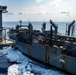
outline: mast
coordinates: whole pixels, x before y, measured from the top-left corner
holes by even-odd
[[[71,28],[75,22],[75,20],[73,20],[68,26],[68,36],[70,36],[71,30]]]
[[[0,6],[0,43],[2,40],[2,13],[6,13],[7,11],[6,12],[7,6]]]
[[[44,32],[46,29],[46,25],[45,21],[42,25],[42,31]]]
[[[29,21],[29,27],[28,25],[29,33],[29,42],[32,46],[32,37],[33,27],[31,23]]]
[[[55,41],[57,38],[58,27],[51,19],[50,21],[50,25],[51,24],[53,28],[54,26],[55,32]]]

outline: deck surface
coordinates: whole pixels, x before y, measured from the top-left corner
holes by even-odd
[[[13,40],[2,40],[4,41],[0,42],[0,47],[2,48],[6,46],[9,46],[15,43],[14,42]]]

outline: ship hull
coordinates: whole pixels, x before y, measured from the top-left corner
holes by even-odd
[[[43,44],[35,43],[31,44],[33,45],[23,43],[18,41],[16,41],[16,46],[19,50],[20,51],[26,55],[30,57],[38,60],[49,65],[55,66],[56,67],[62,70],[70,73],[76,75],[76,58],[66,55],[62,55],[62,52],[60,48],[49,47],[45,46]]]

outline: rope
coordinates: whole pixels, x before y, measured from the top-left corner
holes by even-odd
[[[74,48],[67,52],[56,57],[50,60],[52,61],[60,57],[65,55],[70,52],[76,49],[76,47],[74,47]]]
[[[1,59],[0,63],[7,61],[6,59],[2,60]],[[1,55],[0,58],[8,54],[8,53]]]
[[[0,63],[2,63],[8,60],[1,60]]]
[[[50,60],[52,61],[59,58],[59,57],[64,56],[62,54]]]
[[[69,51],[63,54],[66,54],[76,49],[76,47],[73,48]]]
[[[1,55],[0,58],[8,54],[8,53]]]

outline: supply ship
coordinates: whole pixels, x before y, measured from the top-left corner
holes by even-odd
[[[76,37],[72,36],[74,35],[74,31],[75,25],[74,26],[75,20],[73,20],[68,26],[67,24],[65,31],[66,29],[66,35],[62,35],[58,33],[58,27],[51,19],[50,21],[50,30],[46,30],[46,25],[45,21],[42,25],[42,29],[41,29],[42,31],[37,30],[33,30],[33,26],[30,22],[28,25],[22,25],[22,21],[20,21],[20,25],[17,25],[15,29],[11,29],[9,32],[9,35],[10,39],[16,40],[15,41],[15,48],[16,48],[26,55],[30,57],[43,62],[49,65],[51,65],[58,68],[62,70],[76,75]]]
[[[29,24],[27,25],[22,25],[22,21],[20,21],[20,24],[16,26],[16,27],[9,30],[9,38],[15,41],[15,46],[13,44],[12,47],[14,47],[16,48],[27,56],[36,60],[40,61],[49,65],[51,65],[57,68],[70,73],[71,74],[72,74],[76,75],[76,37],[74,36],[75,20],[73,20],[70,24],[66,25],[66,30],[65,28],[66,34],[67,35],[63,35],[59,33],[58,32],[58,27],[51,19],[50,21],[50,30],[46,30],[46,25],[45,21],[42,25],[42,26],[41,30],[43,31],[38,30],[34,30],[33,27],[33,26],[29,21]],[[2,11],[4,10],[0,10],[0,20],[1,28],[2,26]],[[6,8],[1,6],[1,8],[0,9],[6,9]],[[0,32],[2,36],[2,29]]]

